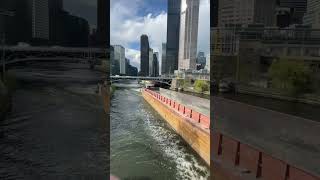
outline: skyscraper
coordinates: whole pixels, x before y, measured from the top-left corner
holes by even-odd
[[[238,24],[239,25],[259,24],[263,24],[266,26],[273,26],[276,24],[274,15],[276,8],[276,0],[245,0],[247,1],[239,0],[219,0],[218,8],[219,10],[218,18],[218,22],[220,27],[225,27],[225,26]]]
[[[166,72],[167,67],[166,58],[166,43],[162,43],[162,55],[161,70],[161,74],[164,75],[165,75],[167,71]]]
[[[307,0],[278,0],[278,6],[282,8],[289,8],[290,14],[290,24],[302,24],[303,22],[303,17],[306,11],[307,7]],[[308,4],[311,1],[313,0],[308,0]]]
[[[32,5],[32,38],[36,39],[40,39],[49,40],[49,4],[48,0],[33,0],[31,1]]]
[[[101,47],[107,47],[109,40],[108,35],[109,37],[108,31],[108,27],[110,23],[109,16],[107,9],[108,8],[107,3],[110,1],[106,0],[98,0],[97,7],[98,5],[97,16],[97,45]]]
[[[304,23],[305,25],[309,25],[313,28],[319,29],[320,27],[320,1],[316,0],[309,0],[307,4],[307,11],[304,17]]]
[[[153,76],[153,49],[151,48],[149,48],[149,72],[148,76]]]
[[[0,39],[2,39],[2,34],[5,33],[6,37],[6,44],[11,44],[11,43],[16,37],[19,30],[15,30],[18,28],[16,27],[15,27],[13,22],[17,19],[16,16],[12,16],[0,15],[0,32],[1,36]],[[16,9],[16,2],[11,0],[1,0],[0,3],[0,11],[4,11],[5,13],[2,14],[7,14],[6,11],[11,11]]]
[[[168,5],[167,26],[167,34],[166,55],[166,61],[165,65],[164,70],[166,74],[173,74],[174,70],[178,70],[178,59],[179,43],[180,23],[180,22],[181,0],[168,0]]]
[[[125,63],[126,65],[125,56],[125,48],[123,46],[119,45],[114,45],[114,60],[116,61],[115,64],[119,64],[119,68],[115,70],[115,71],[117,75],[124,74],[125,74]]]
[[[210,25],[212,27],[217,27],[218,25],[218,20],[219,12],[218,14],[219,10],[219,0],[213,0],[213,2],[212,7],[213,11],[211,11],[213,15],[211,16],[213,17],[210,17],[211,22]]]
[[[110,46],[110,65],[111,63],[110,69],[111,67],[110,71],[112,75],[119,75],[120,71],[120,68],[119,61],[115,59],[115,51],[113,46]]]
[[[197,61],[198,66],[199,64],[199,69],[204,69],[206,64],[206,58],[204,52],[198,52]]]
[[[49,34],[51,43],[57,45],[55,44],[59,44],[63,42],[65,38],[63,21],[63,0],[49,0]]]
[[[196,69],[196,58],[197,46],[198,30],[199,10],[199,6],[200,0],[182,0],[181,3],[181,11],[180,28],[179,49],[179,65],[178,70]]]
[[[142,35],[140,41],[140,50],[141,56],[140,54],[141,59],[140,66],[141,76],[149,76],[149,45],[148,36],[146,35]]]
[[[125,58],[125,75],[128,75],[130,63],[130,60],[127,58]]]
[[[153,71],[152,76],[157,77],[159,76],[159,60],[158,62],[159,56],[158,52],[155,52],[153,55]]]

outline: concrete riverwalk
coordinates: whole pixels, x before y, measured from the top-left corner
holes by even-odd
[[[210,100],[208,99],[201,98],[194,96],[178,92],[161,88],[160,87],[159,93],[164,96],[169,97],[167,98],[173,99],[178,102],[184,104],[193,109],[207,116],[210,116]]]

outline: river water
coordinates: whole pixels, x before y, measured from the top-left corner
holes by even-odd
[[[37,179],[108,179],[109,168],[108,164],[109,156],[109,149],[108,138],[109,126],[106,114],[104,112],[101,99],[95,92],[97,86],[97,82],[101,82],[104,75],[102,73],[91,71],[86,65],[68,64],[55,64],[38,65],[36,64],[30,67],[11,70],[11,73],[15,73],[19,81],[20,86],[13,96],[13,106],[12,110],[4,120],[0,122],[0,179],[28,179],[32,180]]]
[[[177,135],[153,108],[143,99],[139,88],[120,88],[114,92],[111,102],[111,130],[110,134],[111,140],[110,144],[111,148],[111,173],[123,179],[157,179],[161,180],[168,179],[184,179],[182,180],[194,179],[199,180],[204,179],[208,179],[209,173],[209,169],[196,153],[191,149],[181,137]]]

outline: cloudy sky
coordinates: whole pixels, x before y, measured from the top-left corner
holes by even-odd
[[[110,3],[110,41],[112,45],[118,44],[124,46],[126,49],[126,57],[130,59],[130,63],[140,69],[140,37],[143,33],[148,35],[151,48],[153,48],[154,52],[159,52],[160,66],[161,62],[162,43],[166,42],[167,20],[167,0],[111,0]],[[198,45],[198,51],[202,51],[209,54],[210,28],[210,0],[200,0],[199,26]]]

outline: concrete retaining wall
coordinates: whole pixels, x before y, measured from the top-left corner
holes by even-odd
[[[276,179],[290,180],[294,179],[305,180],[320,180],[319,170],[320,158],[320,146],[319,142],[320,128],[320,123],[285,114],[253,106],[230,100],[218,97],[213,97],[213,104],[214,110],[213,127],[211,134],[211,156],[212,162],[216,168],[213,168],[218,175],[222,166],[230,171],[239,178],[225,178],[228,179],[249,179],[242,177],[250,175],[251,178],[265,179],[270,180]]]

